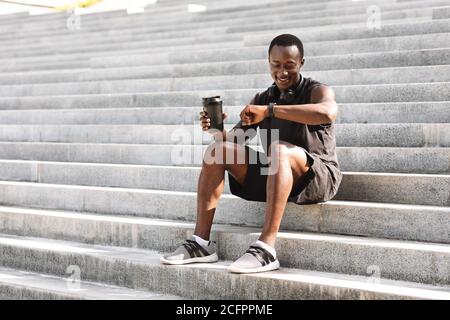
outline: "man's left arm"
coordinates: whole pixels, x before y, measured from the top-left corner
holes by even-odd
[[[335,121],[337,116],[338,108],[335,98],[334,90],[327,86],[321,85],[313,89],[311,93],[310,104],[292,105],[276,105],[274,109],[274,116],[275,118],[288,120],[305,124],[313,125],[328,124]],[[258,122],[269,116],[268,106],[260,106],[248,105],[249,109],[244,111],[241,117],[242,121],[248,125]]]
[[[311,125],[328,124],[335,121],[336,119],[338,108],[335,98],[334,92],[330,87],[321,85],[322,86],[315,87],[312,91],[310,100],[312,104],[292,105],[277,105],[274,109],[274,117],[278,118]]]

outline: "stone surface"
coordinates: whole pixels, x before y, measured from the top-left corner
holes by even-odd
[[[78,265],[82,279],[132,288],[138,287],[163,292],[169,290],[179,295],[194,299],[225,299],[229,298],[240,299],[391,299],[399,298],[414,299],[449,299],[449,286],[429,286],[395,281],[375,280],[367,276],[351,276],[313,271],[290,269],[283,269],[279,271],[254,275],[235,275],[224,271],[229,262],[223,262],[212,264],[199,264],[188,266],[164,266],[159,263],[159,252],[138,249],[84,245],[72,242],[8,236],[0,238],[0,262],[7,267],[21,268],[40,273],[49,273],[61,276],[65,274],[68,265]],[[166,285],[169,280],[172,286]]]
[[[286,0],[208,1],[206,12],[188,14],[185,0],[160,0],[142,13],[130,15],[122,11],[82,15],[80,30],[68,30],[66,13],[38,16],[9,15],[0,20],[0,275],[0,298],[29,299],[102,299],[135,297],[141,299],[344,299],[450,299],[450,111],[450,73],[448,0],[377,0],[370,3],[380,9],[380,28],[371,28],[367,2],[343,0],[318,0],[311,3]],[[202,134],[198,122],[202,96],[222,95],[228,129],[239,120],[239,113],[252,97],[272,84],[267,65],[267,47],[272,38],[283,31],[299,35],[304,42],[306,63],[302,72],[333,87],[339,107],[336,127],[338,160],[344,177],[334,200],[312,205],[287,204],[276,246],[283,269],[265,274],[241,276],[229,274],[224,268],[256,239],[264,222],[265,204],[243,200],[231,195],[227,185],[217,208],[212,236],[218,242],[219,264],[168,267],[158,263],[161,253],[171,251],[192,232],[196,218],[196,192],[203,152],[212,138]],[[67,266],[79,266],[84,292],[67,292]]]

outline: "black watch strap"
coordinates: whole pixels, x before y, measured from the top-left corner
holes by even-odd
[[[276,103],[271,102],[270,104],[269,102],[268,108],[269,114],[269,118],[274,118],[274,108],[276,105]]]

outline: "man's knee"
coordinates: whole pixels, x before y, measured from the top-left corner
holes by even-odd
[[[270,174],[276,174],[281,166],[289,167],[292,169],[294,176],[301,176],[305,174],[309,169],[309,167],[306,153],[303,149],[292,144],[284,141],[277,141],[272,143],[269,149],[269,154]]]
[[[271,143],[270,147],[268,151],[268,156],[271,158],[281,160],[286,160],[289,158],[290,154],[290,149],[292,145],[290,143],[283,141],[276,141],[272,143]]]

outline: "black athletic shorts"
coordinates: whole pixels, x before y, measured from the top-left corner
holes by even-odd
[[[321,160],[317,155],[311,154],[303,148],[307,156],[308,163],[310,167],[306,174],[297,185],[293,186],[288,201],[300,204],[309,204],[328,201],[334,197],[336,193],[342,178],[342,174],[338,168]],[[232,194],[247,200],[265,202],[266,200],[266,189],[267,175],[261,174],[261,168],[267,168],[267,158],[265,153],[257,151],[246,145],[245,147],[248,153],[249,159],[257,159],[256,163],[249,163],[247,174],[242,185],[238,183],[229,172],[228,175],[230,190]]]

